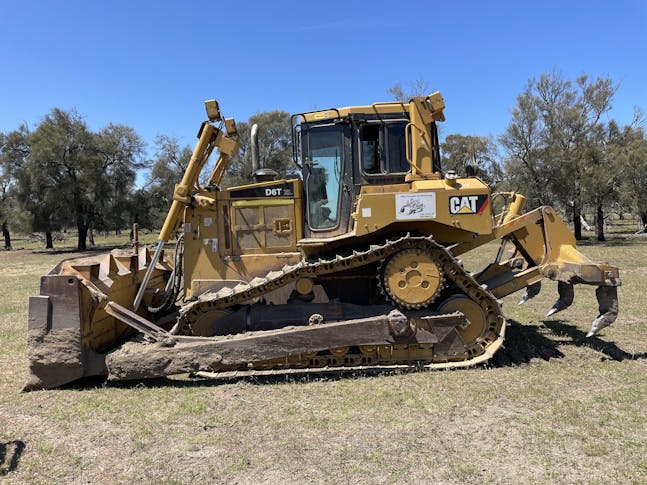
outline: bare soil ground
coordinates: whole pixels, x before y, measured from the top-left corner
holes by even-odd
[[[542,317],[557,297],[556,285],[548,282],[538,297],[519,308],[517,294],[505,299],[504,308],[509,324],[506,347],[486,366],[454,371],[256,378],[222,381],[192,380],[187,377],[121,384],[93,380],[59,390],[20,393],[26,378],[27,296],[38,293],[39,276],[61,259],[61,254],[35,254],[27,250],[0,253],[0,475],[6,483],[392,483],[548,483],[559,482],[616,483],[647,483],[647,240],[616,233],[606,245],[587,241],[581,250],[594,259],[608,260],[621,268],[620,319],[597,338],[584,338],[597,309],[593,287],[577,287],[574,306],[550,318]],[[491,258],[495,247],[464,258],[468,267]]]

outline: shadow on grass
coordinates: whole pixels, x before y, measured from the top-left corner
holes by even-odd
[[[563,320],[546,320],[541,322],[554,333],[558,336],[570,338],[570,341],[562,341],[559,345],[572,345],[580,347],[587,347],[606,355],[602,360],[610,359],[618,361],[628,360],[647,359],[647,352],[636,354],[629,353],[621,349],[613,342],[603,340],[597,336],[587,338],[585,333],[573,325],[568,324]]]
[[[11,472],[16,470],[23,452],[26,446],[24,442],[19,440],[0,443],[0,477],[8,475]]]
[[[576,241],[577,246],[584,247],[591,247],[596,246],[608,248],[616,248],[619,246],[633,246],[643,244],[647,241],[647,235],[641,233],[637,234],[619,233],[614,233],[605,237],[605,241],[599,241],[594,237],[586,237],[583,239]]]
[[[504,346],[485,364],[490,367],[502,367],[528,364],[534,359],[540,359],[546,361],[553,359],[561,359],[565,355],[559,350],[560,342],[546,336],[541,333],[541,328],[533,325],[524,325],[513,319],[508,319]]]

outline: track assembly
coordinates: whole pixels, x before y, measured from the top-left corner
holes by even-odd
[[[222,309],[247,303],[271,290],[288,284],[305,275],[312,277],[334,273],[379,262],[378,279],[385,275],[385,280],[398,288],[396,295],[402,300],[393,304],[407,308],[410,319],[424,329],[426,318],[437,318],[457,311],[467,316],[467,322],[461,326],[430,329],[440,336],[437,343],[397,343],[389,345],[373,345],[369,343],[304,353],[273,359],[248,362],[244,365],[215,365],[212,371],[370,366],[375,365],[425,365],[431,367],[461,367],[485,360],[503,343],[504,321],[498,301],[472,277],[449,252],[430,237],[412,236],[408,234],[380,245],[374,245],[363,251],[352,251],[317,260],[307,260],[271,273],[248,284],[206,293],[183,308],[176,327],[179,333],[191,335],[194,321],[207,322],[211,317],[215,328]],[[423,306],[431,305],[446,285],[448,279],[453,285],[455,294],[439,304],[436,311],[423,310]],[[230,339],[244,338],[245,333],[230,335]],[[405,281],[404,288],[397,283]]]

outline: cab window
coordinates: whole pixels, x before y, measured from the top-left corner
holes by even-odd
[[[362,172],[367,175],[396,174],[408,172],[410,168],[406,158],[405,131],[407,120],[387,122],[366,122],[359,127],[359,147]]]
[[[379,136],[380,128],[379,124],[375,123],[373,124],[366,124],[360,127],[361,152],[362,170],[368,174],[377,174],[381,173],[381,164],[379,148]]]
[[[388,155],[387,159],[388,173],[404,173],[410,171],[410,166],[406,158],[405,128],[407,124],[401,123],[386,124]]]

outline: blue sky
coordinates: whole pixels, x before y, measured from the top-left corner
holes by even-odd
[[[0,0],[0,131],[9,131],[26,121],[32,128],[51,108],[78,109],[93,130],[112,122],[134,127],[150,145],[157,134],[175,135],[185,144],[193,144],[199,123],[204,118],[203,99],[217,98],[225,115],[243,121],[259,110],[283,109],[292,112],[389,100],[387,88],[398,81],[404,86],[423,78],[432,90],[441,90],[447,103],[444,133],[497,135],[505,129],[511,110],[528,79],[555,68],[571,80],[584,72],[594,76],[609,76],[620,85],[611,116],[624,124],[631,120],[634,105],[647,110],[647,0],[588,1],[403,1],[229,1],[58,1]]]

